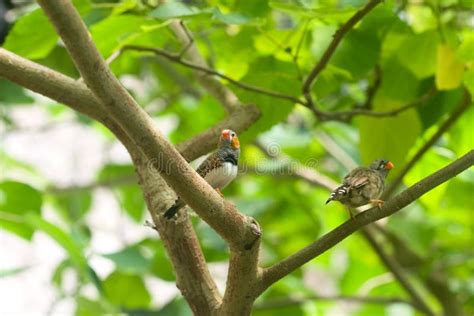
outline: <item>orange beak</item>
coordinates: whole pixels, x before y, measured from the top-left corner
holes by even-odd
[[[390,170],[394,168],[394,164],[393,163],[389,161],[385,166],[386,171],[387,170]]]
[[[236,149],[240,148],[240,144],[239,140],[237,136],[236,136],[232,139],[232,143],[231,143],[233,148]]]

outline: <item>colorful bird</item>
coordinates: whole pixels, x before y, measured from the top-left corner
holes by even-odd
[[[237,176],[238,170],[238,161],[240,154],[240,144],[236,133],[229,129],[225,129],[221,132],[218,150],[213,153],[204,160],[196,171],[204,179],[218,192],[222,195],[221,190],[226,186]],[[178,198],[173,206],[172,206],[163,214],[167,219],[171,219],[186,204],[182,199]]]
[[[373,203],[380,207],[385,202],[379,199],[383,192],[385,179],[388,173],[394,166],[392,162],[382,159],[374,160],[369,167],[358,167],[345,176],[343,184],[334,190],[326,202],[326,204],[333,200],[338,201],[346,205],[350,208],[355,208],[369,203]]]

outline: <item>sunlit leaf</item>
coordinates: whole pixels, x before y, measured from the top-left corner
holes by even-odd
[[[436,85],[439,90],[447,90],[457,88],[461,83],[463,77],[464,67],[462,63],[457,59],[454,51],[449,45],[445,44],[443,45],[439,45],[437,51],[437,60],[436,81]]]
[[[26,239],[31,239],[35,227],[31,227],[25,224],[25,217],[29,214],[35,214],[39,215],[41,211],[42,201],[42,194],[34,188],[26,184],[12,181],[6,181],[1,183],[0,184],[0,226],[1,228],[12,232]]]
[[[144,308],[148,307],[151,301],[151,296],[147,289],[143,280],[140,276],[124,274],[116,271],[109,275],[104,282],[104,286],[105,292],[109,301],[118,306],[126,308]]]

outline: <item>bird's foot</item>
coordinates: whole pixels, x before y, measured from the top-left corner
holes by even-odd
[[[348,207],[347,209],[351,219],[354,219],[354,215],[351,208]]]
[[[370,202],[371,203],[375,205],[379,208],[381,208],[385,202],[385,201],[378,199],[371,199]]]
[[[219,188],[214,189],[218,192],[216,193],[220,193],[218,194],[222,197],[224,197],[223,193],[221,192]]]

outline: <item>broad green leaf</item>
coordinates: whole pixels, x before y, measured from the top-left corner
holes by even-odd
[[[35,227],[30,227],[24,223],[26,214],[35,214],[39,215],[41,211],[42,201],[42,196],[40,192],[28,185],[23,183],[12,181],[0,182],[0,227],[3,229],[8,230],[26,239],[31,239]]]
[[[162,245],[160,249],[156,249],[155,254],[152,260],[151,271],[154,275],[158,276],[161,279],[168,281],[175,281],[176,279],[174,273],[174,271],[169,258],[166,254]]]
[[[299,87],[297,79],[297,73],[293,64],[277,60],[272,57],[261,57],[253,62],[248,68],[253,70],[243,77],[242,81],[253,85],[257,85],[263,88],[291,95],[298,95]],[[269,129],[274,125],[285,119],[294,107],[294,103],[286,100],[282,100],[257,93],[240,89],[236,91],[242,102],[257,105],[262,112],[261,118],[259,119],[258,123],[253,125],[242,137],[243,141],[252,139],[259,133]]]
[[[420,118],[423,124],[423,128],[426,129],[434,124],[438,123],[441,118],[446,114],[452,112],[462,99],[464,92],[462,88],[458,88],[458,89],[446,91],[441,91],[437,93],[424,104],[416,108],[420,116]]]
[[[137,247],[127,247],[118,252],[107,254],[102,255],[111,260],[115,263],[116,269],[124,273],[135,274],[143,275],[149,268],[151,263],[149,259],[145,258]]]
[[[417,96],[420,83],[414,75],[410,71],[400,64],[398,60],[393,58],[384,63],[382,70],[382,75],[381,84],[378,92],[382,95],[393,100],[408,102],[413,101]]]
[[[331,64],[348,71],[355,77],[363,76],[371,69],[374,67],[378,60],[381,46],[381,42],[376,33],[369,30],[364,30],[354,29],[347,34],[337,49],[331,60]]]
[[[108,300],[112,303],[123,308],[146,308],[150,305],[151,299],[150,293],[148,291],[142,278],[136,275],[130,275],[115,271],[107,277],[104,283],[104,289]]]
[[[170,136],[171,140],[175,143],[181,142],[203,131],[218,122],[225,117],[225,111],[221,105],[214,99],[209,96],[205,96],[199,100],[186,96],[181,98],[179,102],[169,108],[169,112],[179,115],[179,128],[173,131]]]
[[[465,36],[463,40],[458,48],[456,52],[456,57],[461,61],[465,63],[466,63],[474,61],[474,32],[473,34],[471,30]]]
[[[92,203],[92,195],[90,191],[81,190],[77,191],[78,190],[70,192],[61,192],[53,198],[61,211],[61,213],[66,220],[73,223],[83,218],[85,214],[89,211]]]
[[[222,13],[219,9],[215,8],[213,15],[213,18],[224,23],[231,25],[235,24],[236,25],[240,25],[247,24],[251,22],[250,18],[239,13]]]
[[[181,17],[190,16],[199,14],[204,13],[195,7],[184,4],[176,1],[171,1],[173,2],[169,2],[162,4],[160,4],[157,9],[153,10],[150,14],[151,17],[162,19],[167,19]]]
[[[401,65],[408,69],[418,78],[425,78],[434,74],[436,67],[436,51],[439,40],[438,32],[431,31],[409,37],[400,45],[397,56]]]
[[[36,9],[21,18],[17,21],[7,37],[3,46],[4,48],[24,57],[30,59],[40,59],[45,57],[49,54],[56,44],[58,40],[58,36],[55,32],[51,24],[41,9]],[[31,34],[34,29],[34,36]]]
[[[313,18],[322,19],[325,21],[335,22],[344,21],[350,17],[355,11],[355,9],[350,7],[342,8],[335,8],[331,6],[327,7],[322,7],[314,8],[306,6],[296,2],[291,2],[276,0],[269,1],[269,6],[272,8],[289,13],[291,13],[301,17]]]
[[[448,90],[456,88],[460,85],[463,77],[464,66],[456,57],[454,50],[447,44],[438,45],[437,56],[436,85],[439,90]]]
[[[408,110],[394,117],[381,118],[365,117],[360,117],[356,119],[356,123],[359,128],[360,134],[360,144],[359,144],[362,160],[366,165],[375,159],[384,158],[394,161],[395,167],[403,165],[409,151],[415,142],[421,130],[421,124],[416,110]],[[399,108],[402,104],[392,102],[386,99],[378,99],[374,110],[379,111],[387,111],[395,108]],[[395,174],[398,169],[393,169]]]
[[[119,314],[120,310],[119,307],[112,306],[112,305],[102,300],[98,301],[94,301],[89,298],[86,298],[81,296],[75,299],[76,306],[75,316],[89,316],[106,315]]]
[[[103,57],[107,57],[124,45],[127,44],[139,35],[145,31],[144,27],[149,27],[157,23],[143,16],[127,15],[123,15],[117,15],[111,16],[92,26],[91,29],[91,33],[95,43]]]
[[[189,307],[189,306],[183,298],[176,298],[164,306],[157,312],[156,312],[155,316],[168,316],[172,315],[187,316],[192,316],[193,314]]]
[[[33,98],[26,94],[24,89],[20,86],[11,82],[6,80],[0,79],[0,106],[3,106],[13,104],[28,104],[34,102]]]
[[[99,181],[117,183],[122,185],[115,186],[114,190],[118,195],[121,205],[130,217],[138,223],[142,218],[145,210],[145,203],[142,191],[137,184],[134,184],[135,175],[133,166],[129,165],[123,165],[111,164],[105,166],[99,173],[98,177]]]
[[[65,231],[59,227],[43,219],[39,216],[31,213],[25,216],[26,221],[30,226],[36,230],[40,230],[46,234],[61,246],[67,252],[70,257],[72,261],[80,271],[86,272],[87,266],[87,261],[83,253],[83,250],[80,244],[79,244]]]

